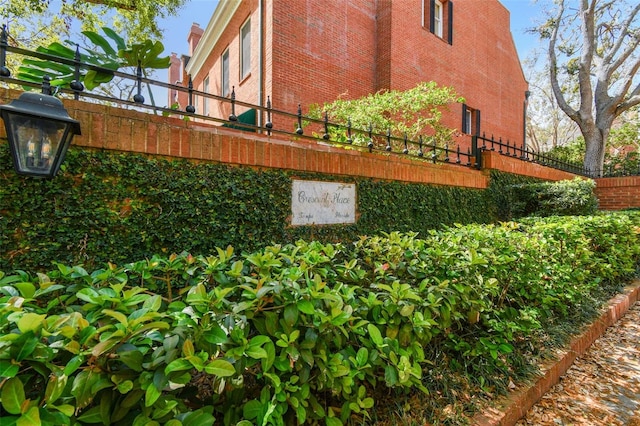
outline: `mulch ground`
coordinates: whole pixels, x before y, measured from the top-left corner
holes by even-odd
[[[579,426],[595,426],[599,425],[616,426],[640,426],[640,301],[628,311],[626,315],[607,330],[605,334],[590,347],[583,357],[578,358],[556,386],[544,395],[538,403],[530,409],[524,418],[517,422],[515,426]]]

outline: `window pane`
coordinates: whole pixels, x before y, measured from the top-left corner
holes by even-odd
[[[209,114],[209,110],[208,105],[209,107],[209,102],[208,98],[204,97],[203,100],[203,115],[207,115]],[[209,78],[208,76],[204,79],[203,86],[203,92],[208,93],[209,93]]]
[[[439,1],[435,1],[434,22],[434,32],[437,36],[442,37],[443,33],[443,4]]]
[[[251,22],[252,21],[248,20],[241,30],[241,78],[246,77],[250,73],[251,65]]]
[[[230,92],[229,89],[230,85],[229,80],[229,51],[227,50],[222,56],[222,82],[221,86],[222,90],[222,96],[228,96]]]

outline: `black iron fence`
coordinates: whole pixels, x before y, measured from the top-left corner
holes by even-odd
[[[325,113],[323,119],[303,115],[301,105],[294,113],[273,108],[269,96],[264,107],[236,99],[235,89],[226,97],[195,90],[190,80],[187,87],[163,82],[145,77],[142,69],[139,65],[133,74],[99,66],[85,61],[77,48],[74,58],[68,58],[41,51],[32,51],[9,45],[7,33],[4,28],[0,41],[0,81],[29,90],[38,89],[44,93],[58,96],[119,105],[126,108],[133,108],[159,114],[176,116],[236,129],[264,134],[268,136],[282,135],[295,140],[310,139],[338,145],[348,145],[372,152],[384,152],[423,159],[435,163],[446,163],[475,168],[475,159],[469,150],[437,145],[433,139],[425,136],[413,141],[405,135],[399,136],[372,128],[356,128],[349,123],[333,123]],[[6,53],[72,67],[73,80],[62,86],[51,85],[50,81],[60,80],[55,76],[45,76],[41,82],[14,77],[6,65]],[[132,89],[132,96],[123,98],[101,93],[99,89],[87,90],[81,81],[88,71],[112,76],[128,83]],[[146,101],[144,88],[157,88],[186,93],[187,105],[182,109],[158,106]],[[202,100],[211,100],[220,106],[209,110],[229,111],[228,115],[199,114],[194,105],[196,97]]]
[[[145,77],[140,64],[133,74],[99,66],[85,61],[77,48],[73,59],[38,51],[32,51],[9,45],[7,33],[3,27],[0,39],[0,81],[27,89],[39,89],[48,94],[97,102],[102,102],[164,115],[177,115],[184,118],[267,135],[279,135],[296,140],[306,139],[320,141],[337,145],[347,145],[371,152],[383,152],[417,158],[434,163],[444,163],[481,169],[482,151],[494,151],[504,155],[562,170],[575,174],[594,177],[627,172],[618,170],[589,171],[580,165],[562,161],[547,154],[532,151],[522,146],[483,135],[472,136],[471,148],[464,150],[459,147],[439,146],[432,137],[426,136],[413,140],[404,135],[392,135],[389,130],[374,129],[371,125],[366,128],[356,128],[349,123],[332,123],[326,113],[321,119],[303,115],[301,105],[294,113],[273,108],[269,96],[264,106],[238,100],[233,88],[228,98],[194,89],[190,77],[187,87],[163,82]],[[14,78],[6,65],[7,52],[26,58],[32,58],[72,67],[73,80],[62,86],[50,86],[48,75],[43,77],[43,82]],[[81,81],[88,71],[112,76],[128,83],[132,89],[131,96],[124,98],[102,93],[98,90],[87,90]],[[160,106],[147,102],[143,93],[144,86],[152,93],[153,87],[185,93],[188,101],[184,109]],[[194,105],[195,98],[213,100],[220,106],[217,111],[228,111],[228,114],[211,115],[198,113]]]
[[[484,133],[482,136],[473,136],[472,144],[474,152],[489,151],[496,152],[502,155],[520,159],[520,160],[539,164],[556,169],[583,176],[591,176],[591,171],[586,169],[582,164],[565,161],[544,153],[536,152],[528,149],[521,144],[519,147],[516,143],[510,143],[509,141],[503,142],[501,138],[495,139],[493,135],[488,139]],[[481,156],[478,157],[481,162]]]
[[[520,160],[540,164],[544,166],[591,178],[631,176],[636,176],[640,175],[640,165],[630,164],[625,163],[609,164],[604,168],[594,170],[586,168],[580,163],[563,160],[547,153],[536,152],[528,149],[521,144],[519,147],[516,143],[503,142],[501,138],[495,139],[493,135],[489,138],[484,134],[481,136],[472,136],[472,152],[475,153],[478,160],[478,167],[482,168],[480,153],[485,150],[500,153],[498,154],[520,159]]]

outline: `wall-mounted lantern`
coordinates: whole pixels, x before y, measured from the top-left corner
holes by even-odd
[[[22,94],[19,98],[6,105],[0,105],[0,113],[5,124],[7,137],[12,155],[15,169],[18,174],[41,177],[54,177],[62,164],[64,157],[74,135],[81,135],[79,121],[71,119],[60,100],[48,94],[40,94],[27,92]]]

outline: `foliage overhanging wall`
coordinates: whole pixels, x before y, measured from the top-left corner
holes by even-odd
[[[508,219],[510,214],[503,205],[505,194],[500,180],[488,190],[470,189],[330,176],[277,170],[260,170],[216,164],[163,159],[135,154],[73,149],[69,151],[62,173],[52,180],[27,179],[14,175],[6,145],[0,145],[0,270],[49,270],[53,261],[90,266],[107,262],[120,263],[162,254],[189,252],[195,255],[213,253],[216,247],[232,246],[238,251],[251,251],[272,243],[288,243],[302,238],[324,241],[355,241],[361,236],[393,231],[416,231],[420,233],[454,223],[485,223]],[[359,219],[355,225],[291,227],[287,225],[290,212],[291,178],[349,181],[357,184]]]

